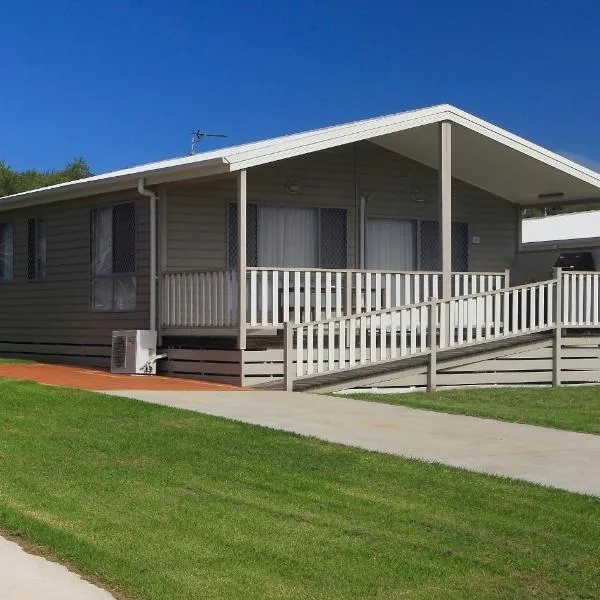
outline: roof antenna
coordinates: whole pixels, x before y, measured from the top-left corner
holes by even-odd
[[[227,138],[227,135],[221,134],[217,134],[204,132],[200,130],[198,130],[193,132],[192,131],[191,150],[190,154],[193,155],[196,153],[196,145],[206,137]]]

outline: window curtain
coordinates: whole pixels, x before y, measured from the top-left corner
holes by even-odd
[[[113,212],[112,207],[97,209],[93,211],[93,261],[92,270],[94,275],[103,275],[112,274],[113,270]]]
[[[260,206],[258,216],[258,264],[263,267],[308,268],[318,267],[318,211],[313,208]]]
[[[94,209],[92,213],[92,275],[92,307],[98,311],[129,311],[136,309],[136,276],[124,274],[135,272],[135,206],[132,202],[109,207]]]
[[[411,270],[415,268],[415,225],[413,221],[404,220],[369,218],[366,223],[366,265],[368,269],[397,270]]]

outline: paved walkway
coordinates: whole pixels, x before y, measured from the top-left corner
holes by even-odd
[[[333,442],[389,453],[443,463],[452,466],[525,480],[577,492],[600,496],[600,436],[457,415],[452,415],[396,406],[314,394],[256,391],[210,392],[117,391],[113,393],[154,403],[196,411],[316,437]]]
[[[80,578],[77,574],[70,571],[65,567],[40,557],[26,553],[15,543],[0,537],[0,599],[5,600],[114,600],[113,596],[104,590]]]

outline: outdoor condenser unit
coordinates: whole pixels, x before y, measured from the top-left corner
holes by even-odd
[[[157,332],[154,330],[126,330],[124,331],[114,331],[112,335],[111,366],[111,372],[117,374],[144,374],[151,375],[156,373],[156,362],[158,358],[156,354],[157,338]]]

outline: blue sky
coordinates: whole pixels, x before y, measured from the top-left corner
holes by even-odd
[[[106,0],[99,2],[5,0],[0,3],[2,82],[0,88],[0,158],[19,169],[60,167],[77,155],[86,158],[95,173],[188,153],[191,130],[200,129],[229,134],[227,145],[332,124],[448,102],[557,151],[600,163],[600,3],[591,0],[457,1],[304,0],[300,2],[210,2],[187,0],[156,1]],[[216,141],[205,141],[201,149],[215,148]]]

